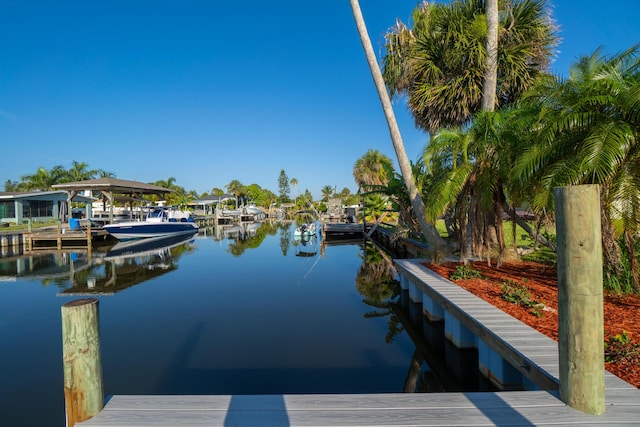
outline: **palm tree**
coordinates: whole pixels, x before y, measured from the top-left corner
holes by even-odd
[[[323,201],[327,201],[330,199],[334,192],[334,187],[330,185],[325,185],[325,186],[321,188],[322,199]]]
[[[66,171],[66,177],[63,179],[73,182],[93,179],[98,171],[94,170],[88,170],[88,164],[84,162],[78,162],[74,160],[72,163],[72,168]]]
[[[296,178],[292,178],[290,181],[290,184],[293,189],[294,197],[294,201],[296,198],[296,189],[299,182]]]
[[[416,123],[432,135],[440,128],[466,125],[480,110],[493,111],[496,106],[511,105],[545,68],[554,45],[553,27],[546,13],[543,0],[511,0],[504,2],[500,21],[495,0],[459,0],[448,5],[424,3],[413,12],[414,28],[410,30],[400,22],[387,34],[387,54],[385,58],[385,75],[392,94],[407,94]],[[471,139],[461,136],[446,143],[470,143],[489,151],[471,150],[480,157],[471,159],[434,180],[440,192],[430,192],[430,206],[434,207],[446,204],[454,210],[462,234],[467,220],[475,227],[471,231],[471,249],[474,254],[489,253],[488,249],[496,244],[502,257],[505,248],[501,220],[505,195],[498,175],[488,173],[496,171],[488,168],[507,163],[497,159],[505,153],[494,153],[497,141],[480,141],[491,135],[479,133]],[[428,151],[431,159],[443,159],[448,156],[437,154],[438,143]],[[453,155],[473,147],[464,145],[448,154]],[[482,127],[488,132],[492,124],[484,118]],[[464,238],[461,238],[461,250],[465,250]],[[449,182],[440,180],[448,176]],[[471,209],[460,213],[460,209]]]
[[[166,180],[158,180],[153,183],[154,185],[165,188],[170,189],[174,189],[175,187],[176,178],[174,177],[170,177]]]
[[[115,173],[107,171],[103,169],[98,169],[96,173],[97,177],[100,178],[114,178],[116,177]]]
[[[9,179],[8,178],[6,182],[5,180],[4,191],[7,192],[14,192],[19,190],[19,183],[14,181],[12,181]]]
[[[218,196],[220,196],[224,194],[224,190],[220,189],[222,188],[215,187],[210,191],[211,195]]]
[[[596,184],[600,185],[603,229],[603,245],[608,277],[620,276],[621,254],[620,239],[625,247],[635,289],[640,292],[640,269],[635,249],[640,236],[640,44],[618,54],[607,57],[598,49],[592,55],[583,57],[571,67],[569,79],[551,78],[542,81],[523,101],[523,105],[537,112],[537,121],[533,128],[535,144],[521,156],[514,170],[514,175],[527,178],[527,182],[538,182],[540,190],[534,200],[536,206],[551,207],[553,187],[580,184]]]
[[[490,265],[492,248],[498,248],[498,266],[503,261],[505,253],[504,233],[502,225],[502,211],[509,206],[507,199],[507,181],[514,162],[519,140],[506,137],[505,129],[510,117],[508,113],[494,112],[486,112],[477,115],[468,129],[443,130],[437,133],[425,151],[425,162],[431,173],[430,181],[425,191],[432,195],[429,212],[432,218],[449,211],[453,212],[453,224],[447,228],[454,229],[459,242],[462,260],[466,262],[466,256],[469,249],[474,256],[485,256]],[[467,228],[471,232],[467,236]]]
[[[411,165],[407,156],[399,129],[395,117],[389,96],[379,67],[374,52],[359,5],[358,0],[350,0],[350,2],[356,24],[369,66],[382,106],[388,125],[392,141],[401,172],[410,197],[412,207],[415,213],[421,229],[422,233],[429,244],[435,248],[441,247],[445,247],[445,242],[436,230],[434,225],[426,222],[424,204],[412,173]]]
[[[49,170],[43,167],[38,168],[35,174],[21,176],[21,180],[20,187],[28,191],[37,190],[41,190],[45,191],[50,189],[52,185],[62,182],[62,180],[65,174],[65,170],[62,166],[58,165]]]
[[[411,29],[399,21],[386,35],[386,54],[384,60],[384,75],[391,95],[407,94],[411,111],[418,126],[432,133],[443,127],[455,127],[467,123],[473,115],[483,109],[488,111],[515,102],[547,67],[557,41],[554,32],[555,27],[548,16],[544,0],[508,0],[500,2],[499,25],[496,42],[491,43],[496,17],[495,10],[491,7],[495,0],[464,0],[457,0],[448,5],[424,2],[415,9],[412,15],[413,25]],[[493,60],[497,48],[497,73],[496,90],[491,88],[495,72]]]
[[[235,197],[235,206],[237,209],[238,205],[238,199],[243,193],[244,189],[244,185],[239,182],[241,181],[237,180],[232,180],[232,181],[228,183],[225,187],[228,193],[233,194]]]
[[[391,159],[377,150],[369,149],[363,156],[356,161],[353,169],[353,173],[355,180],[359,187],[366,185],[386,185],[389,179],[388,175],[393,172],[393,168]]]

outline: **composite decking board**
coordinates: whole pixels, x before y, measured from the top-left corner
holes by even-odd
[[[156,410],[130,414],[110,413],[103,416],[99,423],[80,423],[79,426],[100,427],[155,427],[178,426],[182,427],[217,426],[267,427],[272,426],[293,427],[360,426],[366,427],[379,426],[396,427],[435,426],[544,426],[595,425],[593,426],[638,425],[623,416],[595,420],[578,416],[569,416],[560,411],[546,410],[540,415],[539,408],[527,408],[523,410],[504,411],[506,409],[472,410],[409,410],[380,412],[374,410],[353,412],[349,411],[262,411],[239,411],[217,412],[195,410],[186,412]]]
[[[640,389],[637,388],[620,378],[608,372],[605,372],[605,384],[606,392],[608,393],[611,391],[620,390],[624,391],[628,390],[632,390],[640,393]],[[640,400],[640,395],[638,395],[638,399]]]
[[[631,386],[631,388],[625,387],[608,387],[605,383],[605,390],[607,401],[616,404],[621,404],[635,406],[640,406],[640,389]],[[625,384],[629,384],[621,380]]]
[[[530,352],[538,354],[551,355],[555,355],[556,359],[560,358],[559,357],[558,347],[554,341],[552,344],[547,344],[543,342],[537,342],[534,340],[528,342],[519,340],[512,340],[507,343],[512,347],[514,352],[523,354],[526,352]]]
[[[520,349],[527,350],[525,349],[543,348],[550,353],[558,353],[558,348],[555,341],[540,340],[535,337],[530,337],[530,339],[526,339],[527,334],[523,332],[515,333],[511,333],[509,332],[497,334],[497,336],[510,345],[518,350]]]
[[[609,405],[605,414],[601,416],[592,416],[581,413],[565,405],[550,393],[539,391],[525,392],[416,394],[345,395],[278,395],[256,396],[114,396],[103,411],[95,418],[77,425],[98,427],[117,426],[228,426],[232,425],[253,426],[401,426],[507,425],[511,426],[552,425],[631,425],[637,423],[640,401],[625,406],[621,404]]]
[[[484,329],[491,332],[495,335],[498,335],[506,341],[520,343],[524,343],[526,337],[526,342],[536,342],[538,345],[543,344],[547,346],[556,346],[557,342],[543,335],[536,334],[532,334],[531,331],[523,328],[512,327],[502,328],[498,326],[498,327],[490,329],[486,328]]]
[[[137,410],[141,407],[148,409],[200,409],[227,410],[230,406],[237,410],[270,410],[279,409],[283,407],[299,410],[355,409],[360,410],[370,409],[391,410],[399,409],[472,408],[481,403],[487,407],[503,407],[505,400],[516,406],[566,406],[551,393],[543,391],[514,391],[512,392],[424,393],[341,394],[240,395],[185,395],[139,396],[133,395],[112,397],[105,410]]]

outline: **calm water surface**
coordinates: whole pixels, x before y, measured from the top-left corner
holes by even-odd
[[[102,360],[105,394],[215,394],[358,393],[426,391],[434,374],[417,351],[410,335],[435,333],[417,321],[416,332],[401,323],[417,311],[410,304],[406,313],[399,311],[403,298],[392,270],[375,248],[356,244],[323,246],[319,240],[300,242],[293,238],[293,224],[268,224],[205,229],[185,243],[163,242],[170,248],[159,251],[148,248],[94,251],[91,259],[84,253],[59,253],[30,257],[5,255],[0,260],[0,425],[64,426],[64,410],[60,307],[67,302],[90,295],[99,299]],[[471,388],[479,386],[473,378]]]

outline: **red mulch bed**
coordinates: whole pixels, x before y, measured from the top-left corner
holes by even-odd
[[[474,262],[468,266],[480,272],[484,278],[462,279],[455,280],[455,283],[507,313],[557,341],[558,337],[557,294],[557,273],[555,267],[531,262],[514,261],[504,263],[500,268],[488,267],[486,262]],[[632,342],[624,348],[635,348],[634,354],[613,362],[604,363],[607,370],[635,386],[640,388],[640,299],[637,295],[629,296],[604,295],[604,318],[605,342],[624,331]],[[501,286],[506,281],[511,284],[525,285],[530,293],[530,298],[544,305],[541,316],[534,314],[531,309],[505,300],[501,296]],[[439,265],[431,264],[424,264],[429,268],[448,279],[460,263],[444,263]]]

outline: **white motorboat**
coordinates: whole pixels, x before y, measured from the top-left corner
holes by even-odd
[[[248,215],[253,215],[255,216],[263,214],[263,211],[254,204],[251,204],[244,207],[244,212]]]
[[[153,208],[144,221],[133,221],[123,222],[106,225],[102,228],[118,240],[136,239],[163,236],[187,234],[192,234],[198,231],[198,227],[190,213],[185,211],[181,211],[162,208]]]

